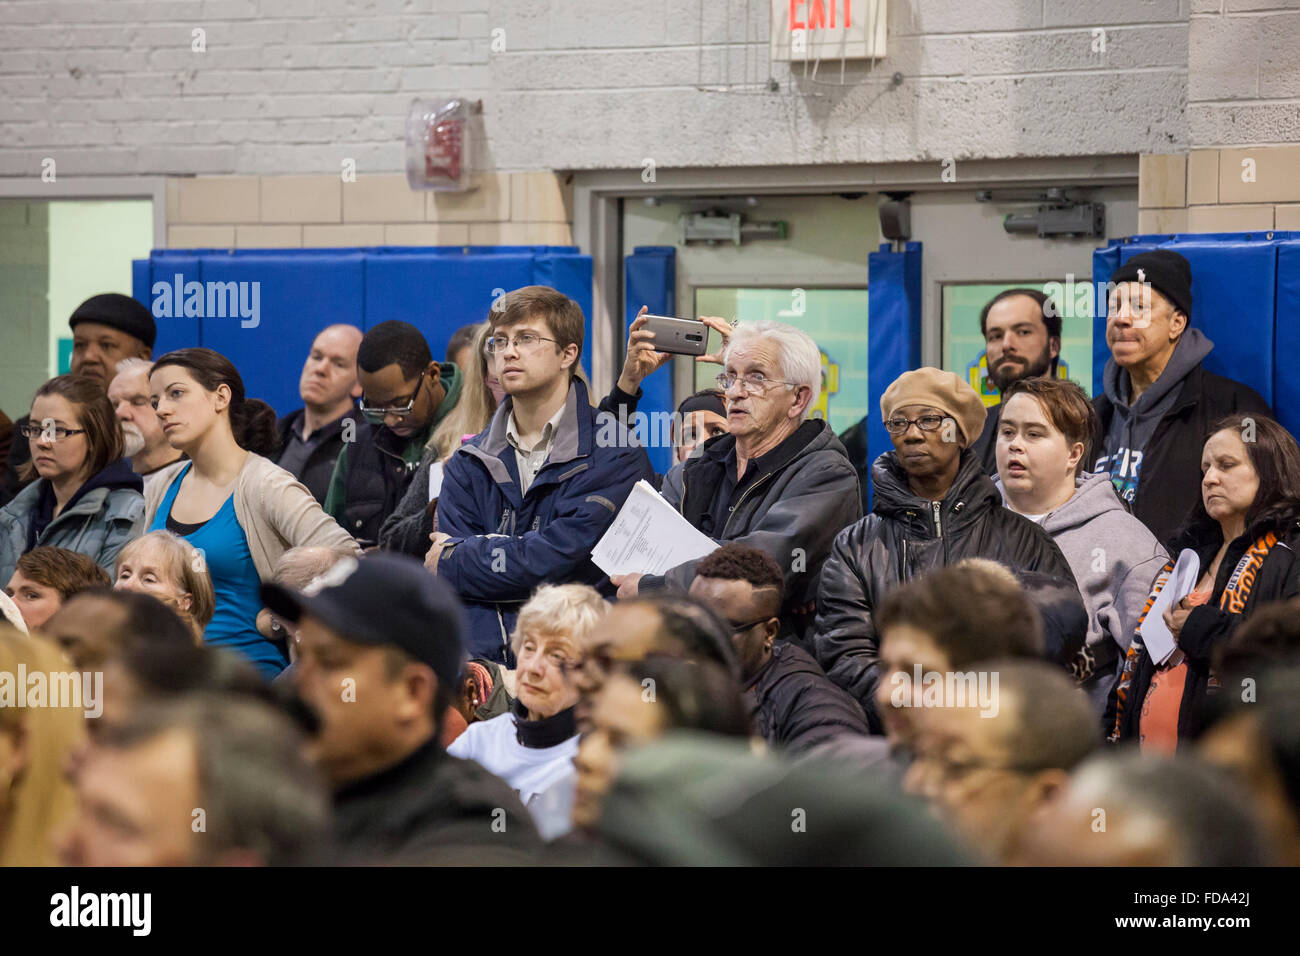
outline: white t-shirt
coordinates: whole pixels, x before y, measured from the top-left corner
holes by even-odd
[[[519,794],[521,800],[528,808],[544,838],[549,840],[567,831],[570,825],[569,815],[576,778],[573,762],[577,752],[579,739],[577,734],[549,748],[527,748],[517,741],[513,714],[506,713],[486,721],[472,723],[448,748],[448,753],[459,758],[473,760],[504,781]]]

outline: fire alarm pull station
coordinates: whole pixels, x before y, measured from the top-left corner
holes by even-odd
[[[469,173],[472,168],[472,138],[469,128],[470,115],[481,111],[481,102],[455,98],[440,100],[414,100],[409,109],[406,126],[406,167],[408,182],[412,189],[451,191],[467,191],[472,189]]]

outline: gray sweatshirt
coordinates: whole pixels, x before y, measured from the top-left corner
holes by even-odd
[[[1131,383],[1128,372],[1117,365],[1113,358],[1107,361],[1104,371],[1104,392],[1114,406],[1114,414],[1104,440],[1104,447],[1098,454],[1092,471],[1109,474],[1122,499],[1132,504],[1140,476],[1140,464],[1147,445],[1161,419],[1177,399],[1183,380],[1212,350],[1214,344],[1198,330],[1188,328],[1179,340],[1166,367],[1157,380],[1130,405]]]
[[[1118,672],[1117,663],[1127,651],[1151,585],[1169,556],[1151,532],[1126,510],[1106,475],[1084,475],[1076,478],[1076,492],[1066,503],[1039,519],[1042,527],[1054,540],[1072,569],[1090,619],[1084,653],[1091,658],[1091,674],[1081,685],[1100,710]],[[999,490],[1007,497],[999,479]]]

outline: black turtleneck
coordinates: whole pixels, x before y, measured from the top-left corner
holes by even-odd
[[[542,749],[556,746],[573,737],[577,732],[575,710],[574,705],[549,717],[531,721],[527,716],[527,708],[516,698],[512,711],[516,732],[516,739],[521,746],[532,749]]]

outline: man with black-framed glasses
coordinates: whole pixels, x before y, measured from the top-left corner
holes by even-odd
[[[758,731],[771,746],[793,752],[805,751],[828,740],[845,735],[867,735],[869,730],[860,707],[853,698],[829,680],[810,653],[787,641],[776,643],[784,594],[784,579],[781,568],[765,551],[731,542],[700,561],[689,593],[713,609],[728,623],[741,668],[741,683]]]
[[[461,372],[452,364],[435,362],[425,337],[411,324],[399,321],[385,321],[365,332],[357,351],[357,372],[362,391],[360,403],[361,418],[351,441],[343,434],[343,447],[336,461],[323,508],[365,547],[377,543],[380,526],[402,499],[434,429],[457,403],[461,388]]]

